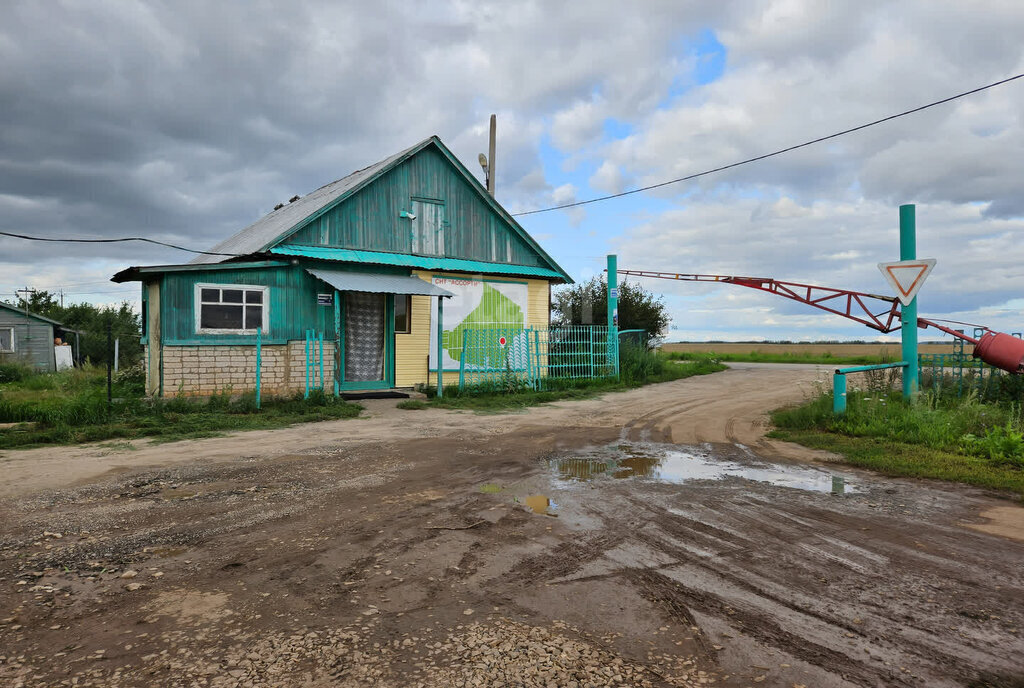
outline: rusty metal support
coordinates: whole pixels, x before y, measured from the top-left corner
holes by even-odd
[[[898,300],[894,297],[778,280],[770,278],[660,272],[619,269],[619,274],[675,280],[705,282],[721,282],[755,289],[800,302],[855,321],[886,334],[899,328],[900,313]],[[883,302],[885,307],[876,311],[870,307],[871,301]]]

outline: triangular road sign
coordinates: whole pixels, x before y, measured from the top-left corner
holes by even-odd
[[[896,292],[901,303],[906,306],[913,300],[936,263],[936,259],[917,259],[895,262],[878,264],[879,270]]]

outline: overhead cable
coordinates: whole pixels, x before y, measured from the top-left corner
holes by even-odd
[[[215,252],[192,249],[152,239],[141,237],[132,237],[101,239],[66,238],[41,237],[0,231],[0,235],[32,241],[67,243],[116,243],[136,241],[154,244],[175,249],[198,254],[237,257],[242,254]]]
[[[614,194],[534,210],[511,213],[515,217],[530,215],[581,206],[626,196],[694,179],[783,154],[788,152],[842,136],[918,112],[1005,84],[1024,77],[1024,72],[1017,75],[939,100],[838,132],[768,153],[693,174],[662,182]]]

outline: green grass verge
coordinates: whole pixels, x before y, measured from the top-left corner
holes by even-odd
[[[671,360],[693,360],[709,356],[725,362],[793,363],[806,364],[837,365],[870,365],[897,362],[884,354],[874,355],[838,356],[827,353],[818,355],[801,353],[767,353],[754,351],[746,353],[694,352],[670,352],[666,354]]]
[[[624,356],[620,365],[620,379],[589,379],[569,380],[545,379],[545,389],[540,390],[518,387],[510,389],[494,385],[481,385],[461,390],[456,387],[446,387],[442,398],[436,397],[436,388],[426,388],[430,406],[453,409],[463,409],[486,413],[521,409],[532,406],[564,400],[591,398],[606,393],[631,389],[647,384],[672,381],[725,370],[726,366],[709,357],[685,363],[672,362],[661,354],[650,354],[658,360],[647,360],[642,356],[636,357],[640,362],[639,370]]]
[[[114,404],[107,405],[105,371],[87,368],[52,374],[34,374],[0,383],[0,423],[20,423],[0,430],[0,449],[30,448],[49,445],[132,439],[147,437],[162,442],[219,435],[230,431],[280,428],[298,423],[356,417],[363,407],[317,392],[304,399],[300,395],[290,398],[264,397],[260,409],[256,408],[254,394],[235,397],[227,393],[203,399],[174,398],[150,400],[142,397],[142,382],[134,372],[118,376],[113,387]]]
[[[776,428],[768,436],[842,455],[847,463],[893,476],[936,479],[1013,492],[1019,497],[1024,497],[1024,435],[1020,434],[1021,406],[1014,404],[983,404],[969,398],[965,400],[944,399],[926,395],[915,404],[906,404],[898,395],[876,396],[860,392],[849,395],[847,412],[839,417],[831,412],[831,394],[824,394],[800,406],[777,410],[771,415]]]
[[[1024,498],[1024,471],[994,466],[980,457],[934,449],[923,446],[867,437],[851,437],[828,432],[775,430],[769,433],[771,437],[842,455],[846,463],[859,467],[874,470],[889,476],[936,479],[963,483],[981,487],[1012,491]]]

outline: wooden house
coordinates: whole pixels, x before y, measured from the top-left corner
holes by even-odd
[[[187,264],[132,267],[115,274],[114,282],[141,281],[147,389],[153,395],[200,394],[250,390],[255,386],[257,350],[262,392],[285,394],[306,388],[310,381],[329,392],[397,388],[436,383],[437,365],[445,372],[458,370],[457,332],[467,323],[497,327],[548,327],[551,285],[573,281],[437,138],[433,137],[285,204]]]
[[[60,322],[29,312],[0,301],[0,362],[15,362],[30,366],[40,371],[50,372],[62,367],[70,367],[72,360],[72,352],[69,346],[55,347],[56,340],[76,331],[65,328]]]

